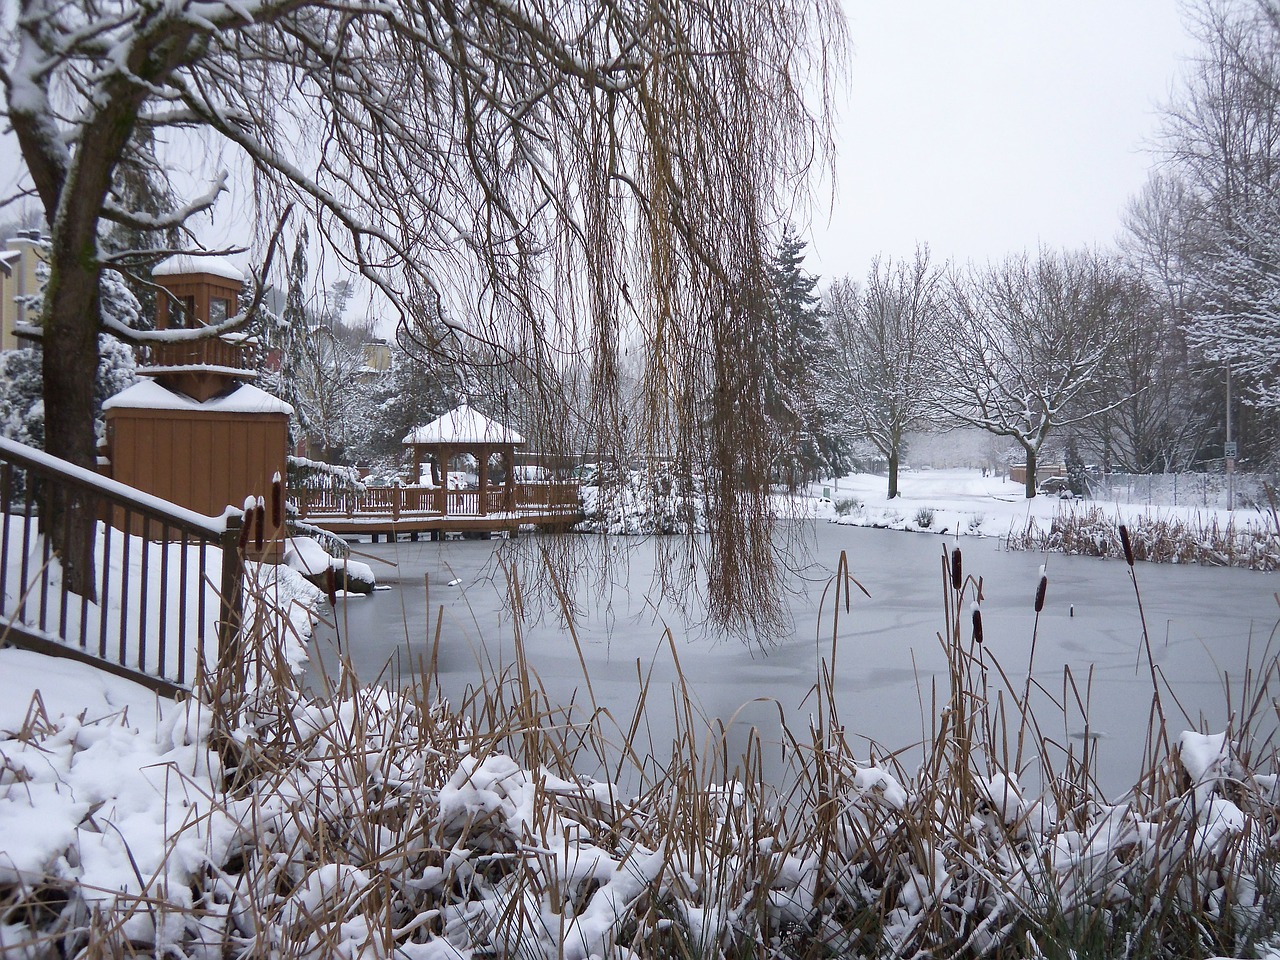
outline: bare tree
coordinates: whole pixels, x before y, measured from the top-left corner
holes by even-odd
[[[1166,227],[1177,232],[1170,237],[1182,275],[1176,278],[1176,299],[1185,305],[1182,327],[1204,383],[1218,385],[1203,398],[1212,424],[1226,421],[1222,386],[1228,377],[1235,381],[1248,408],[1237,412],[1237,436],[1253,434],[1258,447],[1277,444],[1273,412],[1280,407],[1280,235],[1275,223],[1280,207],[1280,6],[1272,0],[1203,0],[1191,8],[1193,33],[1201,44],[1184,84],[1165,113],[1163,152],[1169,179],[1176,178],[1176,196],[1166,191]]]
[[[215,204],[228,175],[214,170],[200,195],[177,197],[170,214],[152,215],[127,203],[123,168],[143,165],[156,183],[177,195],[185,177],[172,178],[159,144],[198,145],[203,156],[228,157],[251,168],[266,229],[292,203],[309,212],[328,244],[381,290],[427,351],[442,348],[433,331],[445,328],[496,344],[534,344],[527,359],[552,386],[564,355],[586,349],[593,369],[590,442],[606,447],[627,415],[643,417],[652,445],[681,454],[689,471],[713,470],[717,497],[710,548],[712,608],[725,617],[777,606],[766,481],[753,467],[768,439],[748,429],[755,397],[741,388],[744,336],[766,317],[770,230],[809,163],[830,157],[829,121],[807,104],[826,105],[830,47],[843,48],[843,22],[835,0],[554,4],[538,0],[477,2],[317,0],[212,0],[194,5],[126,0],[20,0],[0,65],[8,116],[53,236],[43,322],[48,450],[82,465],[93,464],[92,378],[100,326],[136,343],[155,335],[106,323],[98,310],[98,279],[104,270],[126,272],[158,251],[104,250],[99,240],[107,223],[157,230],[181,229]],[[617,400],[618,355],[627,343],[641,344],[646,372],[642,411],[626,411]],[[74,555],[64,555],[70,583],[85,584]],[[562,402],[550,385],[545,402]]]
[[[1212,428],[1214,408],[1210,401],[1212,383],[1192,369],[1188,347],[1179,324],[1180,313],[1177,301],[1170,302],[1162,289],[1154,287],[1134,271],[1119,277],[1120,309],[1126,321],[1095,397],[1104,411],[1086,420],[1075,432],[1106,468],[1117,467],[1134,473],[1163,472],[1189,469]]]
[[[1043,251],[1035,260],[1021,256],[956,279],[948,298],[948,323],[938,340],[944,360],[940,367],[939,390],[934,399],[939,415],[1015,440],[1026,454],[1026,497],[1036,496],[1036,460],[1047,436],[1056,428],[1085,420],[1109,408],[1099,387],[1127,324],[1116,263],[1096,253],[1056,254]]]
[[[835,281],[826,296],[831,348],[825,371],[830,406],[840,412],[851,434],[868,438],[888,463],[888,497],[899,496],[898,475],[905,434],[924,420],[933,409],[929,403],[936,377],[934,354],[941,304],[941,271],[930,263],[928,248],[920,247],[912,261],[874,260],[862,289],[848,277]]]

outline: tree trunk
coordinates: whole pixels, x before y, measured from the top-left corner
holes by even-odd
[[[1027,499],[1031,499],[1037,496],[1036,476],[1037,464],[1036,466],[1037,455],[1037,451],[1030,448],[1025,448],[1026,454],[1025,495]]]
[[[888,499],[893,499],[899,496],[898,484],[899,464],[899,453],[895,450],[888,455]]]
[[[45,290],[42,361],[45,411],[45,444],[47,452],[84,468],[96,470],[96,440],[94,430],[94,388],[99,356],[97,333],[99,312],[97,271],[91,246],[83,255],[57,246],[50,253],[50,273]],[[57,495],[47,491],[42,500],[43,528],[61,562],[65,584],[71,591],[94,600],[94,537],[98,511],[90,497],[67,493]]]

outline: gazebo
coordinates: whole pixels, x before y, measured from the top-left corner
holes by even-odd
[[[470,496],[448,496],[446,513],[475,513],[483,515],[496,510],[515,510],[514,452],[516,448],[524,446],[525,440],[520,434],[473,409],[464,403],[427,424],[417,427],[404,437],[403,443],[412,450],[414,479],[420,477],[423,464],[430,463],[432,485],[440,488],[443,495],[448,484],[449,464],[456,457],[469,454],[476,458],[478,466],[478,492],[473,506]],[[503,458],[505,482],[502,488],[490,488],[489,461],[495,454]]]

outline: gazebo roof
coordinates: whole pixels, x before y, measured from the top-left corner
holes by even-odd
[[[409,445],[447,444],[452,445],[508,445],[519,446],[525,444],[525,439],[515,431],[487,417],[464,403],[425,425],[417,427],[404,437],[402,443]]]

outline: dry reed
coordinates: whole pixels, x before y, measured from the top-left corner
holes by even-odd
[[[550,698],[517,636],[517,661],[453,706],[440,701],[430,670],[363,683],[345,666],[322,680],[323,694],[305,697],[282,659],[265,595],[249,605],[253,654],[237,674],[215,673],[199,696],[216,710],[211,745],[219,761],[212,810],[243,826],[234,842],[192,870],[186,900],[140,876],[142,894],[110,915],[88,910],[73,882],[58,878],[0,889],[4,924],[22,922],[44,938],[31,955],[238,957],[788,958],[873,957],[1205,957],[1251,950],[1280,928],[1279,792],[1274,766],[1275,656],[1247,674],[1230,727],[1221,738],[1166,730],[1156,671],[1147,765],[1126,795],[1108,800],[1095,784],[1096,744],[1058,745],[1029,705],[1032,692],[1045,693],[1028,660],[1025,680],[999,662],[999,637],[982,635],[982,580],[965,573],[958,550],[942,557],[943,628],[936,636],[948,659],[946,690],[926,691],[933,723],[914,771],[877,744],[860,756],[840,719],[835,667],[857,584],[842,554],[829,590],[832,631],[814,686],[816,707],[809,730],[780,729],[789,767],[781,785],[765,773],[766,736],[754,730],[745,751],[732,756],[725,723],[707,724],[678,684],[674,741],[640,748],[658,704],[643,673],[634,715],[617,718],[591,701],[586,721]],[[36,698],[18,738],[39,744],[58,729]],[[1054,709],[1086,711],[1091,691],[1067,672]],[[127,919],[143,914],[170,939],[140,937]],[[581,776],[581,769],[609,769],[612,783]],[[612,784],[630,777],[641,785],[626,795]],[[512,574],[508,593],[517,604],[525,591]],[[1047,577],[1028,604],[1042,606]]]

